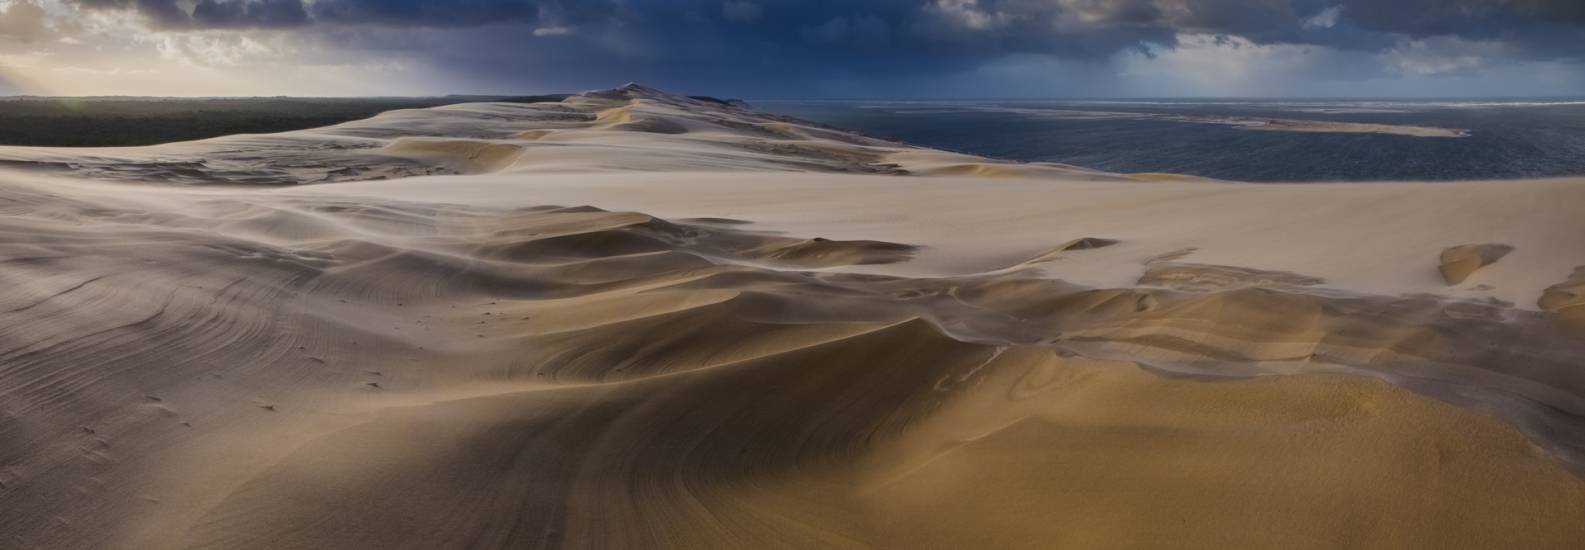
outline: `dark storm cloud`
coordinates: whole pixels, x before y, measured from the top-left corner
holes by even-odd
[[[77,4],[85,9],[118,10],[134,10],[159,27],[186,26],[192,21],[189,13],[179,6],[175,0],[77,0]]]
[[[309,21],[308,13],[300,0],[264,0],[232,1],[202,0],[193,8],[192,17],[194,24],[203,27],[244,27],[248,26],[269,27],[280,27],[301,25]]]
[[[187,8],[177,0],[76,0],[77,5],[84,9],[97,10],[128,10],[137,12],[157,28],[174,30],[222,28],[266,28],[300,26],[311,22],[302,0],[200,0]]]
[[[1363,30],[1413,38],[1452,37],[1463,39],[1500,42],[1514,49],[1515,55],[1535,59],[1585,59],[1585,0],[1396,0],[1390,3],[1367,0],[1348,0],[1343,2],[1349,23]]]
[[[528,22],[581,24],[616,17],[622,2],[610,0],[458,0],[450,1],[428,0],[319,0],[313,4],[312,11],[320,21],[353,24],[378,24],[408,26],[446,27]]]
[[[614,27],[656,40],[650,47],[667,48],[674,42],[696,42],[701,32],[717,39],[737,38],[721,46],[873,50],[888,48],[935,51],[1051,54],[1099,58],[1147,43],[1171,47],[1178,33],[1219,34],[1242,37],[1258,44],[1288,43],[1321,45],[1352,50],[1382,50],[1402,39],[1438,36],[1507,41],[1539,55],[1579,55],[1585,0],[314,0],[202,0],[188,10],[180,0],[76,0],[84,8],[134,9],[162,28],[277,27],[309,23],[425,27],[463,27],[502,24]]]
[[[507,72],[522,82],[605,82],[614,78],[709,85],[751,82],[762,94],[812,81],[897,83],[912,78],[964,73],[1023,56],[1047,56],[1077,62],[1102,62],[1125,50],[1151,55],[1176,47],[1181,35],[1211,35],[1233,48],[1241,44],[1313,46],[1365,55],[1400,50],[1412,41],[1459,49],[1480,42],[1480,53],[1516,60],[1585,61],[1585,0],[200,0],[75,0],[82,8],[135,10],[161,30],[197,30],[209,28],[293,28],[373,59],[388,54],[490,79]],[[1345,67],[1328,69],[1336,74],[1371,74]]]

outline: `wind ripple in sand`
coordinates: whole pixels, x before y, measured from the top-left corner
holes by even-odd
[[[1585,339],[1568,323],[1575,287],[1561,282],[1541,299],[1546,313],[1441,296],[1384,296],[1322,288],[1320,278],[1234,266],[1152,262],[1139,288],[1085,287],[1016,267],[965,275],[913,276],[858,272],[857,266],[905,265],[929,248],[877,240],[790,237],[730,218],[674,219],[588,207],[498,207],[417,200],[390,188],[393,198],[115,186],[9,178],[1,182],[0,276],[0,503],[0,544],[21,548],[434,548],[1217,547],[1570,547],[1585,539],[1585,483],[1574,473],[1585,458]],[[683,101],[633,89],[589,95],[532,111],[552,144],[567,132],[621,132],[578,147],[637,147],[646,140],[717,140],[710,150],[686,149],[711,167],[872,171],[877,157],[825,158],[805,148],[734,147],[743,140],[829,131],[771,122],[717,124],[697,112],[651,126],[625,127]],[[394,119],[463,140],[440,148],[403,141],[402,154],[485,161],[476,169],[531,172],[543,168],[533,146],[493,147],[508,107],[461,106],[435,116],[403,111],[334,131],[403,138],[380,129]],[[1037,267],[1054,271],[1134,244],[1127,238],[1055,241]],[[609,161],[604,153],[562,160],[596,171]],[[635,106],[598,122],[580,113]],[[625,169],[669,163],[666,150]],[[858,148],[886,146],[851,135]]]
[[[1585,265],[1575,269],[1568,280],[1548,288],[1538,303],[1539,307],[1561,320],[1585,331]]]
[[[142,239],[86,210],[72,217],[13,216],[8,231],[30,230],[38,244],[7,250],[5,299],[6,499],[34,513],[8,516],[4,530],[52,547],[139,545],[195,548],[673,547],[909,546],[928,542],[922,516],[958,524],[941,539],[966,544],[968,532],[1016,545],[993,515],[955,514],[917,489],[926,485],[971,501],[1010,488],[987,473],[1073,454],[1056,448],[1072,422],[1129,437],[1105,417],[1182,391],[1134,363],[1225,377],[1346,368],[1438,381],[1418,390],[1486,402],[1565,456],[1578,456],[1585,436],[1563,411],[1583,409],[1566,371],[1585,351],[1535,320],[1495,333],[1435,300],[1334,299],[1255,288],[1187,295],[1163,290],[1095,290],[1014,274],[931,280],[783,270],[905,260],[907,246],[762,235],[587,208],[538,208],[502,212],[294,203],[256,212],[282,224],[249,223],[247,231],[291,244],[213,239],[193,212],[188,229],[151,229]],[[1221,399],[1298,400],[1318,409],[1279,407],[1296,422],[1366,422],[1370,428],[1319,428],[1310,436],[1356,459],[1414,451],[1421,442],[1363,443],[1404,418],[1463,418],[1366,380],[1309,376],[1291,383],[1239,382],[1215,386]],[[1546,460],[1487,418],[1467,417],[1481,429],[1445,432],[1436,440],[1459,441],[1444,475],[1489,475],[1484,468],[1545,468]],[[1494,508],[1536,498],[1534,491],[1579,491],[1579,481],[1553,468],[1545,486],[1451,486],[1443,490],[1475,491]],[[238,438],[272,442],[256,457],[206,469],[205,484],[160,482],[195,464],[226,460]],[[306,213],[381,239],[341,241],[297,225]],[[1013,499],[1055,510],[1092,498],[1055,490]],[[1208,441],[1171,443],[1159,460],[1202,460]],[[1387,408],[1362,417],[1319,386]],[[1105,475],[1106,466],[1074,457],[1071,483]],[[1377,513],[1391,515],[1397,498],[1426,498],[1422,488],[1387,494]],[[1403,536],[1464,537],[1468,529],[1409,530]],[[1044,535],[1079,544],[1095,532],[1075,528]],[[1482,395],[1486,390],[1552,405],[1537,409]],[[1207,470],[1230,482],[1255,464]],[[1166,429],[1172,442],[1204,428],[1192,423]],[[72,529],[76,521],[118,523],[121,530]],[[1500,534],[1539,542],[1566,530]],[[211,200],[206,207],[236,219],[237,205]],[[1229,525],[1216,540],[1252,542]],[[1168,493],[1194,487],[1156,479]],[[1104,399],[1091,409],[1075,409],[1075,400]],[[1237,437],[1278,427],[1245,425]],[[1395,466],[1348,466],[1356,474]],[[378,230],[405,225],[409,238]],[[1236,311],[1248,324],[1218,322]],[[1197,514],[1212,526],[1231,517]]]

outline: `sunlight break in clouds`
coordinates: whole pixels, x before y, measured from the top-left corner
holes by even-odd
[[[0,0],[0,93],[199,95],[236,94],[361,95],[463,93],[532,93],[598,88],[636,79],[665,87],[747,97],[818,97],[836,94],[878,97],[954,97],[966,78],[992,79],[973,89],[1022,96],[1076,96],[1110,89],[1133,95],[1389,94],[1415,95],[1472,94],[1516,88],[1513,81],[1582,71],[1585,15],[1575,0],[1492,0],[1379,2],[1375,0],[1035,0],[857,0],[842,2],[775,0],[341,0]],[[1573,79],[1562,79],[1566,87],[1546,90],[1556,96],[1585,92]],[[1005,69],[1020,66],[1053,68],[1042,77]]]

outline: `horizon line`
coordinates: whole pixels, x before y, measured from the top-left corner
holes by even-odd
[[[1585,95],[1536,95],[1356,96],[1295,96],[1291,95],[1251,96],[1017,96],[995,97],[889,97],[871,96],[827,97],[736,97],[710,94],[675,93],[680,96],[710,95],[714,97],[747,101],[1034,101],[1061,100],[1077,101],[1092,100],[1130,100],[1137,101],[1160,100],[1322,100],[1345,101],[1396,100],[1529,100],[1552,99],[1585,99]],[[69,95],[0,94],[0,100],[144,99],[209,100],[245,99],[434,99],[457,98],[519,98],[549,96],[573,95],[596,89],[577,92],[531,93],[467,93],[400,95],[157,95],[121,94]]]

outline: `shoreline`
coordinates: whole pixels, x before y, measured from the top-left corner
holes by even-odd
[[[1463,138],[1472,136],[1470,130],[1418,126],[1344,122],[1321,121],[1294,119],[1267,119],[1260,123],[1243,126],[1248,129],[1266,131],[1313,132],[1336,133],[1369,133],[1418,137]]]

